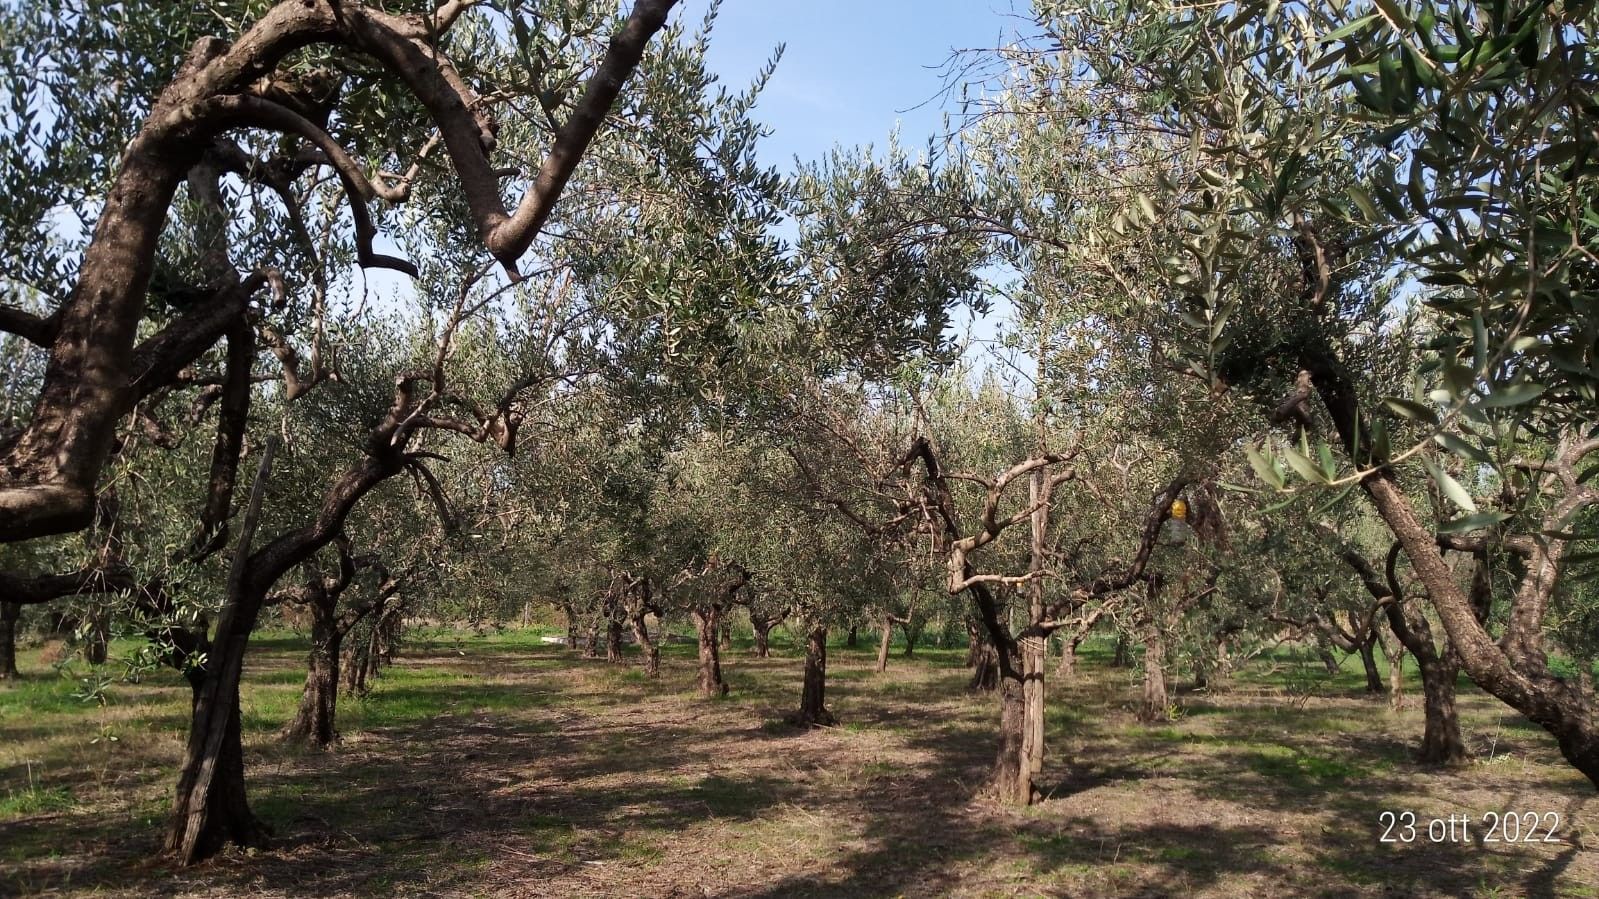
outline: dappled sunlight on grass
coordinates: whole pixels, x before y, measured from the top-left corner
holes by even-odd
[[[786,639],[760,660],[745,640],[723,654],[732,695],[708,702],[695,696],[693,646],[666,645],[660,679],[644,677],[634,650],[617,666],[542,642],[543,631],[418,632],[366,697],[339,700],[340,743],[331,753],[286,746],[276,736],[298,702],[306,645],[291,634],[257,639],[245,674],[244,721],[252,808],[277,831],[272,847],[182,872],[146,861],[158,844],[186,724],[188,686],[168,672],[111,688],[105,705],[73,698],[77,684],[24,655],[28,677],[0,694],[0,860],[21,890],[104,895],[524,895],[528,883],[541,895],[737,894],[770,895],[1250,894],[1378,894],[1389,886],[1445,893],[1519,890],[1539,876],[1578,896],[1597,878],[1591,852],[1564,858],[1561,846],[1448,847],[1446,852],[1391,851],[1375,842],[1375,809],[1400,808],[1433,815],[1463,809],[1552,807],[1572,819],[1591,819],[1590,789],[1559,763],[1546,739],[1479,693],[1461,696],[1467,742],[1485,752],[1467,768],[1434,773],[1410,760],[1421,717],[1362,694],[1358,671],[1309,680],[1272,660],[1238,675],[1231,690],[1176,693],[1178,718],[1155,726],[1133,720],[1137,671],[1109,667],[1110,646],[1088,644],[1073,680],[1050,679],[1043,804],[1022,810],[999,807],[978,796],[994,751],[995,698],[967,693],[963,650],[921,649],[875,673],[875,647],[830,650],[829,705],[841,719],[838,727],[801,731],[782,720],[799,703],[801,656]]]

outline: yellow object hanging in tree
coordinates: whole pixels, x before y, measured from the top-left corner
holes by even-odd
[[[1187,503],[1183,499],[1179,498],[1174,500],[1171,505],[1171,517],[1180,521],[1186,520],[1188,509]]]

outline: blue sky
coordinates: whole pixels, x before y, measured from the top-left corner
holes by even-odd
[[[762,154],[768,162],[788,171],[795,156],[806,161],[821,158],[833,145],[873,144],[881,148],[898,121],[903,145],[913,149],[924,146],[927,136],[941,131],[945,107],[938,95],[944,83],[939,70],[954,49],[996,46],[1001,32],[1016,29],[1012,0],[809,0],[801,3],[771,0],[724,0],[712,37],[710,55],[713,68],[733,87],[744,86],[780,42],[786,51],[754,114],[773,130]],[[710,0],[687,0],[678,14],[691,29],[701,20]]]
[[[1017,16],[1029,8],[1025,0],[814,0],[796,3],[773,0],[723,0],[713,31],[709,55],[712,68],[732,87],[741,89],[768,59],[779,42],[785,51],[753,114],[772,131],[760,152],[764,161],[788,172],[795,162],[817,161],[836,145],[886,145],[897,124],[900,144],[914,153],[926,145],[928,137],[944,133],[944,113],[957,114],[958,91],[945,94],[945,66],[953,51],[1000,46],[1004,35],[1027,27]],[[965,357],[982,371],[988,367],[986,347],[996,336],[1003,307],[983,319],[957,314],[955,328],[969,344]],[[677,13],[691,31],[699,24],[711,0],[687,0]]]

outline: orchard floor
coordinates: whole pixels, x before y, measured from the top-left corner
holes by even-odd
[[[1051,683],[1046,803],[1019,810],[972,798],[992,754],[996,699],[966,695],[959,652],[924,651],[876,676],[871,651],[833,651],[828,695],[842,726],[802,733],[780,723],[799,695],[800,663],[792,647],[759,661],[743,646],[726,654],[731,697],[713,702],[694,698],[691,647],[670,646],[662,679],[648,682],[635,667],[580,659],[526,630],[481,637],[441,634],[416,638],[367,699],[341,701],[342,743],[331,753],[286,748],[274,736],[296,703],[304,645],[287,635],[258,640],[246,672],[245,722],[251,802],[277,835],[266,849],[231,852],[191,870],[176,869],[156,856],[183,736],[188,691],[168,675],[110,688],[105,706],[73,697],[78,686],[25,652],[23,682],[0,688],[0,896],[650,896],[1599,896],[1599,796],[1559,761],[1549,738],[1472,689],[1462,696],[1466,738],[1477,760],[1461,770],[1427,772],[1409,761],[1421,725],[1419,709],[1392,713],[1351,674],[1328,678],[1311,664],[1255,662],[1226,693],[1179,692],[1180,718],[1153,728],[1133,721],[1134,671],[1109,667],[1102,651],[1087,654],[1073,683]],[[1483,814],[1509,811],[1559,814],[1558,842],[1484,842]],[[1422,830],[1413,844],[1380,843],[1382,811],[1415,812]],[[1428,842],[1427,820],[1469,815],[1470,840]]]

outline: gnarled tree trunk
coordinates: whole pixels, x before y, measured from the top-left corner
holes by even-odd
[[[770,653],[770,633],[774,623],[760,615],[751,615],[752,627],[754,638],[754,652],[758,658],[768,658]]]
[[[326,748],[338,739],[336,728],[336,709],[343,635],[332,610],[319,603],[309,604],[312,616],[312,632],[307,674],[299,709],[283,733],[286,740]]]
[[[185,865],[213,855],[228,842],[243,846],[260,845],[271,833],[249,809],[245,788],[239,705],[239,666],[225,663],[220,670],[204,674],[194,689],[189,742],[178,784],[178,794],[166,847]]]
[[[1460,666],[1451,653],[1446,653],[1443,658],[1433,658],[1421,665],[1425,720],[1424,733],[1418,757],[1422,763],[1437,765],[1454,765],[1464,763],[1467,755],[1460,731],[1456,701],[1456,682]]]
[[[1012,676],[1002,674],[997,653],[990,646],[1001,704],[999,743],[989,785],[990,790],[999,802],[1014,805],[1030,805],[1040,794],[1035,782],[1042,770],[1044,713],[1042,672],[1044,657],[1042,636],[1021,639],[1011,661]]]
[[[976,653],[976,660],[973,666],[973,673],[968,683],[967,690],[974,692],[990,692],[999,688],[1000,670],[997,652],[991,644],[985,640],[975,645]]]
[[[623,627],[622,622],[612,615],[606,619],[606,658],[608,663],[620,663],[622,659],[622,649]]]
[[[696,627],[698,643],[698,690],[700,695],[707,698],[727,695],[729,689],[722,676],[719,657],[718,637],[720,609],[712,605],[692,610],[692,614]]]
[[[635,638],[642,650],[644,658],[644,669],[647,677],[654,678],[659,676],[660,668],[660,653],[658,644],[650,635],[646,620],[648,612],[640,611],[630,616],[633,631]]]
[[[1057,666],[1057,674],[1064,679],[1070,679],[1075,677],[1077,655],[1082,637],[1063,637],[1061,641],[1060,656]]]

